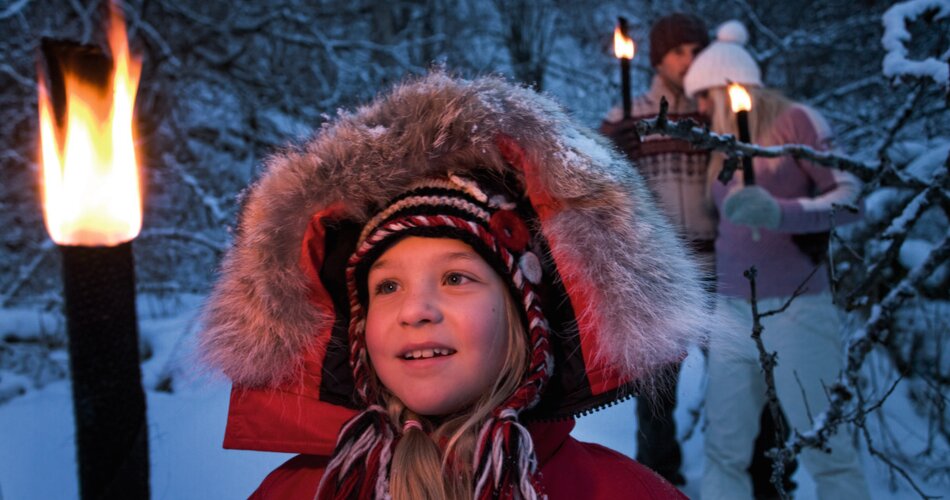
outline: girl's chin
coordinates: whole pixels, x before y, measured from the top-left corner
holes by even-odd
[[[421,399],[417,394],[406,398],[400,398],[408,409],[417,414],[425,416],[428,418],[440,420],[444,418],[461,412],[471,406],[471,402],[454,400],[448,397],[444,398]]]

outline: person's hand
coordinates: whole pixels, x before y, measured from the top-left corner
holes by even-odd
[[[627,154],[629,158],[634,159],[638,157],[640,151],[641,139],[637,130],[636,125],[637,121],[631,118],[627,118],[616,122],[603,122],[600,129],[601,133],[607,137],[620,149]]]
[[[747,186],[728,195],[723,202],[723,213],[726,218],[735,224],[749,226],[756,228],[761,227],[774,230],[779,227],[781,220],[781,209],[776,199],[766,190],[758,186]]]

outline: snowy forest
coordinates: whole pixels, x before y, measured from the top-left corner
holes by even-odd
[[[850,172],[862,180],[863,220],[833,231],[829,252],[835,301],[847,314],[844,357],[847,369],[828,391],[831,404],[812,429],[798,429],[775,456],[789,460],[806,447],[822,447],[829,431],[850,432],[863,453],[876,498],[936,498],[950,490],[950,212],[950,0],[788,0],[781,2],[750,0],[389,0],[268,0],[227,1],[129,0],[123,5],[132,51],[142,57],[143,69],[136,105],[139,160],[145,174],[144,226],[134,245],[144,382],[151,410],[164,407],[167,436],[192,425],[220,434],[200,438],[172,437],[161,453],[211,457],[221,468],[206,478],[177,479],[153,452],[153,467],[160,467],[165,479],[153,478],[154,498],[244,497],[281,458],[256,466],[239,466],[222,451],[173,450],[172,446],[219,447],[227,396],[213,398],[215,409],[193,424],[174,409],[197,403],[205,389],[192,350],[201,300],[210,290],[220,258],[228,248],[243,189],[258,176],[268,154],[309,137],[340,110],[352,109],[408,76],[439,69],[466,77],[494,74],[528,85],[559,100],[578,120],[594,129],[620,98],[620,76],[611,41],[617,16],[625,16],[638,51],[633,61],[633,92],[645,91],[652,75],[646,42],[651,22],[667,13],[686,10],[702,17],[711,29],[730,18],[742,21],[750,32],[748,47],[762,69],[765,83],[822,112],[836,133],[836,151],[826,154],[799,147],[759,147],[662,119],[641,123],[641,132],[673,135],[736,158],[741,155],[795,155]],[[0,488],[0,499],[77,496],[70,431],[21,430],[14,426],[72,425],[70,415],[36,415],[42,412],[71,411],[64,383],[69,377],[59,251],[44,229],[38,160],[37,57],[43,36],[103,45],[103,2],[96,0],[2,0],[0,6],[0,225],[0,312]],[[702,365],[678,410],[684,440],[702,435]],[[214,489],[222,484],[240,475],[247,486]],[[49,484],[40,485],[48,467],[62,469]],[[694,470],[701,470],[701,451],[690,448]],[[614,419],[635,421],[628,405]],[[801,485],[795,497],[811,498]]]

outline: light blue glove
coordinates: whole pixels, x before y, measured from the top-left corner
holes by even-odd
[[[781,221],[781,208],[776,199],[766,190],[758,186],[747,186],[728,195],[723,202],[723,215],[734,224],[749,226],[756,228],[761,227],[772,230],[778,229]]]

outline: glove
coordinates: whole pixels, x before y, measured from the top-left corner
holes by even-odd
[[[778,229],[781,221],[781,209],[777,200],[766,190],[758,186],[747,186],[728,195],[723,202],[723,213],[728,220],[735,224],[749,226],[756,228],[761,227],[772,230]]]
[[[600,128],[600,132],[607,137],[632,160],[638,158],[641,144],[641,139],[637,131],[636,126],[637,121],[631,118],[627,118],[616,122],[610,122],[604,121]]]

